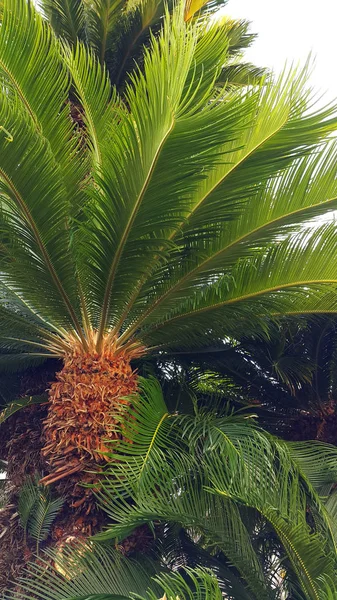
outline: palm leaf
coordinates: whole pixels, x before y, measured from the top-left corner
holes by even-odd
[[[3,83],[19,100],[20,105],[30,118],[33,125],[49,146],[55,160],[61,166],[61,174],[70,194],[75,198],[80,194],[78,187],[85,172],[77,154],[78,142],[72,134],[73,129],[68,108],[68,98],[70,83],[66,70],[66,66],[62,60],[60,49],[50,29],[33,6],[21,1],[5,0],[0,39],[0,71]],[[14,133],[3,123],[14,141]],[[11,43],[15,36],[16,44]],[[24,60],[21,52],[24,47]]]
[[[34,404],[39,404],[47,402],[47,397],[42,395],[43,396],[28,396],[21,398],[16,399],[4,408],[0,413],[0,424],[1,424],[18,411]]]
[[[46,540],[50,532],[51,527],[55,519],[62,507],[64,502],[64,498],[59,498],[51,499],[41,492],[30,517],[28,530],[31,537],[36,540],[37,548],[38,549],[42,541]]]
[[[281,231],[286,232],[290,222],[296,227],[312,216],[325,212],[335,206],[335,182],[331,168],[335,151],[334,146],[319,158],[304,159],[298,164],[295,160],[290,177],[288,172],[261,188],[258,196],[258,186],[262,184],[263,177],[258,162],[262,159],[270,178],[269,158],[278,171],[296,156],[296,122],[303,122],[298,113],[304,109],[293,94],[294,112],[291,112],[287,87],[283,91],[279,86],[268,85],[262,92],[263,101],[259,100],[264,127],[256,130],[257,136],[252,135],[254,129],[244,128],[241,140],[244,150],[236,150],[211,171],[200,187],[210,186],[210,195],[206,194],[202,203],[197,202],[194,209],[190,209],[187,227],[182,224],[184,236],[179,240],[182,244],[181,253],[172,253],[172,259],[162,268],[158,267],[153,275],[151,271],[151,264],[149,256],[149,275],[143,275],[127,306],[132,324],[121,339],[126,340],[132,333],[149,324],[152,318],[158,322],[171,307],[191,294],[194,303],[195,289],[208,283],[211,277],[220,275],[229,270],[229,261],[235,264],[242,254],[247,257],[252,251],[276,240]],[[293,185],[301,183],[296,198],[283,194],[293,176]],[[319,162],[322,167],[322,180],[317,179],[313,182],[308,173],[316,173]],[[326,114],[317,130],[318,139],[328,125]],[[307,125],[312,131],[316,117],[308,117]],[[240,146],[240,137],[228,144],[228,152],[231,145]],[[251,180],[250,188],[249,176],[255,177],[259,172],[259,182]],[[303,138],[298,140],[300,152],[303,153]],[[258,226],[253,226],[260,214],[263,219]],[[318,200],[317,193],[321,184],[322,197]],[[239,190],[242,182],[247,183],[247,188]],[[286,147],[289,143],[292,148],[288,156]],[[271,206],[276,209],[273,216],[269,211]],[[176,235],[173,231],[168,238],[173,240]],[[232,220],[228,221],[228,211],[231,210]],[[275,194],[279,195],[280,203],[274,200]],[[224,176],[216,183],[221,170]],[[321,203],[324,196],[328,199],[327,204]],[[197,213],[205,216],[196,221]],[[243,142],[249,134],[249,145]],[[275,142],[276,155],[271,150]],[[255,210],[257,216],[249,221]],[[240,230],[246,223],[246,232]],[[237,160],[237,167],[233,166],[233,161]],[[293,85],[301,86],[300,80]],[[205,226],[209,232],[202,233]],[[264,207],[262,198],[267,199]],[[158,250],[155,257],[158,262]],[[247,174],[242,171],[247,167]],[[281,103],[284,111],[282,116]]]
[[[60,553],[53,550],[47,550],[39,560],[39,564],[33,563],[28,567],[25,575],[20,579],[21,597],[26,599],[35,598],[42,600],[63,600],[67,598],[86,598],[97,595],[115,595],[129,598],[132,594],[145,594],[150,584],[159,596],[160,587],[151,581],[152,576],[158,571],[157,565],[149,560],[137,562],[131,559],[127,559],[114,549],[102,545],[89,543],[85,544],[81,543],[75,548],[67,547]],[[15,592],[6,594],[7,600],[16,598]],[[54,563],[54,567],[50,567],[50,558]]]
[[[310,481],[315,482],[314,467],[311,475],[305,466],[310,453],[312,461],[322,453],[322,447],[313,445],[298,447],[281,442],[260,430],[245,416],[229,414],[222,417],[203,410],[195,416],[176,416],[174,429],[163,426],[164,407],[158,414],[158,390],[151,384],[147,391],[154,395],[153,420],[157,414],[156,440],[150,436],[144,446],[145,437],[141,436],[139,447],[137,443],[137,411],[131,411],[133,425],[128,425],[125,434],[131,440],[136,460],[119,458],[124,452],[123,444],[113,455],[117,462],[108,467],[107,478],[99,495],[102,507],[115,522],[107,530],[96,536],[99,541],[127,536],[136,526],[158,520],[178,523],[216,545],[228,556],[253,593],[268,597],[266,584],[259,574],[259,563],[250,544],[246,528],[237,511],[237,505],[244,505],[259,512],[272,527],[281,542],[306,598],[319,598],[319,577],[323,575],[328,580],[334,573],[333,547],[333,527],[324,507]],[[138,412],[149,418],[150,404],[146,402],[138,405]],[[331,481],[334,476],[327,463],[320,481]],[[314,518],[315,530],[310,529],[307,521],[308,509]],[[123,481],[125,493],[133,497],[133,506],[123,497]],[[141,475],[143,484],[139,486],[139,464],[145,465]],[[146,457],[146,463],[138,460],[138,451]],[[175,451],[174,440],[180,445],[180,452]],[[331,450],[331,462],[335,460],[333,447]],[[231,542],[241,539],[239,546]],[[140,431],[145,427],[140,419]]]
[[[219,600],[223,597],[217,581],[215,577],[212,573],[202,569],[186,569],[184,573],[173,573],[156,576],[154,579],[160,586],[164,594],[163,598],[174,598],[181,597],[187,600]],[[156,594],[152,590],[141,600],[157,600]]]
[[[85,23],[85,17],[86,13],[85,8],[85,4],[80,0],[41,0],[40,5],[44,14],[48,19],[56,35],[61,36],[70,42],[75,43],[82,33]]]
[[[50,489],[39,485],[39,477],[37,474],[34,478],[28,477],[20,491],[18,503],[18,510],[21,522],[24,528],[25,536],[28,534],[36,541],[36,550],[38,554],[41,542],[45,541],[50,533],[51,527],[56,517],[60,511],[64,503],[64,499],[61,497],[52,499]]]
[[[25,482],[20,491],[18,502],[18,511],[20,518],[21,523],[24,529],[25,535],[26,537],[27,533],[28,523],[39,497],[39,492],[37,478],[33,478],[29,477]]]

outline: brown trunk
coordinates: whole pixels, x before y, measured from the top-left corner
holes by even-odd
[[[54,483],[67,477],[104,463],[106,459],[102,453],[107,450],[106,441],[115,440],[121,437],[121,425],[124,413],[130,402],[126,398],[137,390],[137,374],[132,370],[129,357],[124,351],[117,353],[91,354],[75,353],[67,356],[62,370],[56,374],[57,381],[51,385],[49,392],[49,404],[48,415],[44,423],[44,433],[45,443],[42,452],[48,466],[49,474],[41,480],[46,484]]]
[[[46,405],[32,405],[10,417],[0,429],[0,456],[8,461],[7,480],[5,492],[7,503],[5,507],[0,510],[0,592],[6,588],[10,582],[16,580],[22,569],[31,556],[30,546],[24,543],[23,529],[20,523],[17,511],[18,494],[27,476],[41,472],[43,465],[41,458],[41,424],[47,413]]]
[[[43,546],[61,547],[73,540],[89,536],[102,528],[107,518],[96,506],[92,489],[83,487],[83,483],[94,484],[100,480],[97,472],[108,459],[101,453],[107,450],[106,440],[117,440],[122,438],[122,418],[130,402],[125,398],[137,390],[137,374],[131,369],[130,354],[122,350],[118,352],[104,352],[100,355],[94,353],[84,354],[78,351],[68,355],[65,359],[63,368],[55,375],[56,381],[49,386],[49,405],[28,407],[7,421],[5,429],[7,440],[3,439],[1,446],[6,446],[6,452],[1,452],[0,457],[8,459],[9,492],[8,496],[9,506],[0,513],[0,572],[4,575],[0,581],[0,590],[8,585],[8,579],[16,579],[24,564],[33,557],[34,544],[27,540],[27,544],[23,544],[23,533],[17,514],[17,503],[18,493],[27,475],[38,472],[44,474],[41,482],[47,485],[52,484],[55,495],[62,495],[65,499],[64,507],[54,524],[49,537]],[[122,545],[121,551],[128,554],[134,550],[135,542],[132,537]],[[144,538],[149,535],[145,531],[141,536],[137,536],[138,542]]]
[[[336,401],[330,399],[320,405],[310,410],[302,410],[295,419],[292,419],[291,425],[287,436],[286,437],[292,441],[297,441],[316,440],[334,445],[337,445],[337,406]]]

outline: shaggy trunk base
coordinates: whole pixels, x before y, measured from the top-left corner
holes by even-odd
[[[32,405],[10,417],[0,428],[0,457],[8,461],[7,478],[5,493],[6,504],[0,511],[0,592],[2,591],[18,578],[27,562],[31,557],[31,549],[24,541],[24,536],[17,510],[17,501],[20,490],[27,477],[33,475],[37,472],[42,472],[43,464],[41,457],[41,430],[42,420],[46,417],[47,411],[46,405]]]
[[[48,485],[66,479],[66,488],[72,490],[72,506],[76,508],[84,504],[88,513],[91,509],[92,491],[84,488],[79,483],[95,484],[100,476],[83,471],[96,470],[105,462],[106,458],[103,453],[108,450],[106,441],[120,439],[121,435],[121,424],[125,410],[130,402],[125,398],[137,390],[137,375],[130,366],[130,358],[124,351],[118,353],[108,352],[100,354],[92,354],[74,353],[66,358],[63,369],[56,376],[57,381],[51,385],[49,392],[49,404],[48,415],[44,422],[44,446],[42,453],[46,461],[49,474],[43,478],[42,482]]]
[[[106,515],[97,508],[92,490],[83,487],[83,483],[92,484],[99,481],[99,475],[85,471],[97,471],[106,461],[101,452],[107,450],[104,440],[120,439],[122,418],[129,401],[124,398],[137,390],[137,376],[130,366],[130,357],[123,352],[117,354],[105,352],[102,356],[77,354],[67,357],[61,370],[53,376],[54,382],[49,387],[49,405],[34,405],[19,412],[8,420],[2,430],[3,437],[0,441],[0,457],[8,460],[8,504],[0,513],[0,591],[9,586],[9,582],[17,580],[27,562],[34,559],[35,543],[27,538],[27,544],[23,544],[23,530],[17,514],[17,504],[18,494],[27,476],[38,472],[44,475],[42,482],[53,485],[53,496],[62,495],[65,499],[64,507],[54,523],[47,540],[42,544],[41,549],[48,547],[61,547],[71,541],[85,538],[99,531],[107,522]],[[123,542],[118,549],[127,556],[135,551],[144,551],[153,541],[153,535],[144,527]]]

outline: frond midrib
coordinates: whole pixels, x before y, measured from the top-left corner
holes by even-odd
[[[141,204],[147,189],[150,183],[152,175],[154,171],[166,141],[173,129],[175,124],[175,119],[173,116],[171,123],[167,129],[158,146],[139,194],[127,223],[116,252],[112,263],[108,277],[102,306],[101,317],[97,340],[98,351],[101,346],[106,325],[108,317],[108,313],[110,302],[110,295],[114,280],[124,247]]]
[[[25,218],[31,229],[41,253],[44,259],[46,266],[57,289],[69,314],[77,332],[85,348],[87,347],[87,343],[83,335],[82,329],[76,315],[73,307],[54,268],[48,252],[38,230],[34,220],[31,215],[29,209],[20,193],[16,188],[11,179],[4,170],[0,168],[0,175],[5,181],[11,190]]]
[[[337,201],[337,195],[336,197],[308,206],[303,207],[266,222],[245,234],[237,238],[227,246],[220,249],[206,259],[183,277],[157,300],[139,320],[137,323],[137,329],[148,316],[167,298],[175,291],[179,289],[182,285],[197,273],[204,268],[207,263],[211,262],[219,256],[224,255],[241,243],[255,237],[258,234],[265,230],[271,228],[277,224],[281,224],[292,216],[298,215],[312,209],[332,203]],[[133,331],[132,330],[128,330],[120,337],[124,339],[132,335]]]
[[[234,304],[270,293],[276,292],[295,287],[299,287],[313,285],[330,285],[337,284],[337,279],[316,279],[314,280],[303,280],[282,284],[254,292],[230,299],[191,311],[173,317],[164,322],[149,328],[148,332],[155,331],[179,319],[197,315],[204,312],[211,311],[224,306]],[[281,314],[292,314],[287,311]],[[337,305],[336,307],[336,311],[330,311],[333,312],[337,312]],[[300,312],[299,312],[296,314],[305,314]],[[276,315],[280,313],[272,313]],[[314,311],[310,311],[310,313]]]

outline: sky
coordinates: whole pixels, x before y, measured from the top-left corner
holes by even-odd
[[[311,51],[314,60],[314,68],[310,80],[311,85],[321,94],[325,92],[323,104],[337,99],[337,37],[336,33],[337,13],[337,0],[229,0],[223,11],[229,16],[236,18],[243,18],[251,22],[250,32],[259,34],[253,45],[246,53],[246,59],[258,66],[265,66],[273,68],[276,72],[280,72],[286,61],[303,64]]]

